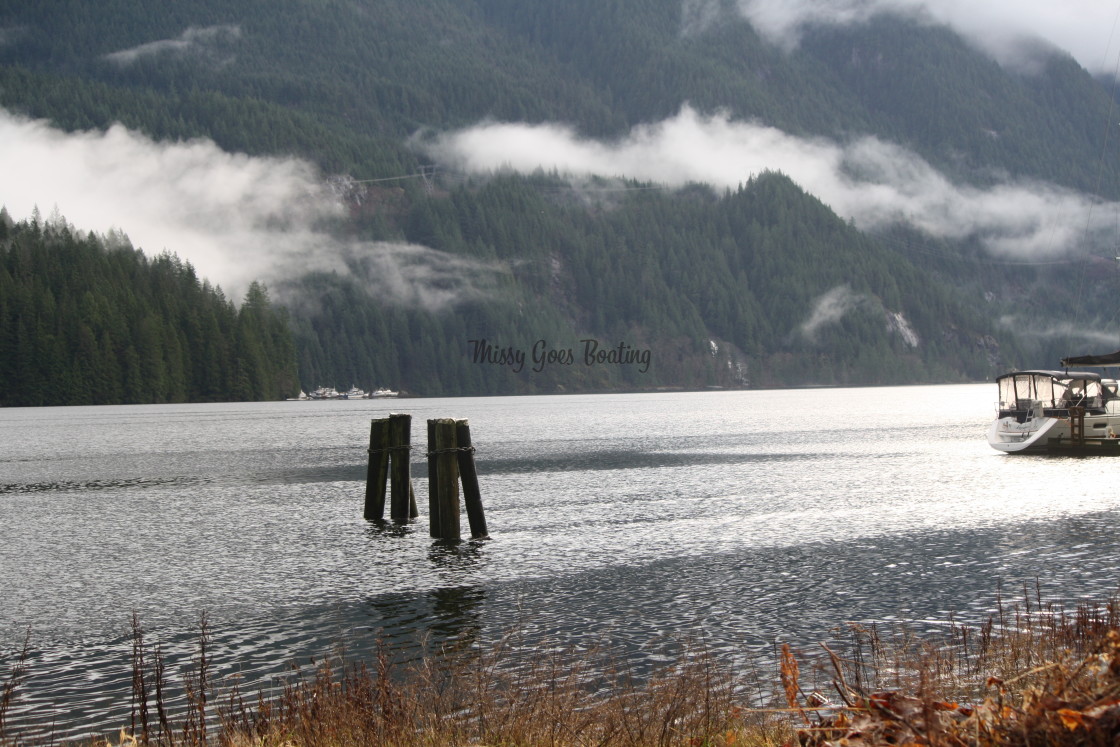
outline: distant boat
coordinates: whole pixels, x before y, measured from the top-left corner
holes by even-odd
[[[290,397],[285,400],[287,401],[302,401],[310,399],[309,395],[305,391],[301,390],[298,397]]]
[[[334,399],[338,399],[340,396],[336,389],[332,387],[323,387],[321,386],[309,393],[308,398],[313,400]]]
[[[399,395],[399,391],[394,391],[386,388],[379,388],[368,394],[368,397],[372,399],[375,398],[385,398],[396,397]]]
[[[339,398],[344,399],[364,399],[368,397],[365,391],[353,385],[350,389],[345,392],[339,394]]]

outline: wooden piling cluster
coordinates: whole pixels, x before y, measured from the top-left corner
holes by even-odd
[[[472,539],[488,537],[474,460],[468,420],[436,419],[428,421],[428,439],[430,534],[434,539],[460,539],[459,483],[461,479]]]
[[[366,520],[383,520],[386,494],[386,478],[390,479],[390,518],[397,521],[418,517],[410,471],[410,458],[411,414],[391,414],[389,418],[372,420],[371,427],[364,514]]]
[[[427,421],[430,534],[434,539],[460,540],[459,484],[461,480],[471,534],[474,539],[489,538],[483,510],[468,420],[433,419]],[[364,518],[376,521],[383,519],[387,476],[390,482],[391,520],[404,521],[418,516],[411,479],[409,462],[411,426],[411,415],[392,414],[388,419],[372,420],[371,427]]]

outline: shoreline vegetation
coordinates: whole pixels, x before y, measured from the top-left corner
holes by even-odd
[[[348,660],[344,650],[322,659],[313,673],[300,675],[266,693],[243,692],[236,684],[216,682],[211,670],[211,628],[205,613],[199,617],[195,659],[175,683],[165,670],[159,647],[151,648],[137,614],[132,615],[131,699],[129,719],[114,736],[92,736],[81,743],[101,747],[120,745],[215,745],[273,747],[312,745],[385,745],[396,747],[447,745],[686,745],[690,747],[880,745],[1112,745],[1120,743],[1120,596],[1067,606],[1043,600],[1037,588],[1008,604],[997,594],[996,608],[980,626],[961,625],[951,615],[938,634],[916,633],[912,627],[848,624],[834,632],[833,643],[795,649],[783,643],[769,664],[733,665],[689,640],[656,671],[639,671],[611,654],[610,647],[569,649],[525,645],[516,631],[485,647],[473,642],[452,643],[407,662],[381,641],[369,661]],[[28,670],[28,641],[0,668],[0,746],[71,743],[6,722]]]

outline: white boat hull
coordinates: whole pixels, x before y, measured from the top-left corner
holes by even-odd
[[[1116,436],[1120,431],[1120,415],[1108,414],[1084,416],[1083,436],[1079,442],[1074,440],[1070,419],[1066,417],[1050,416],[1029,419],[1020,423],[1015,417],[1005,417],[996,420],[989,430],[988,441],[992,448],[1008,453],[1067,452],[1073,451],[1094,452],[1099,451],[1120,452],[1120,440]]]
[[[988,442],[995,449],[1009,453],[1043,450],[1047,447],[1053,430],[1061,431],[1062,419],[1052,417],[1034,418],[1020,424],[1015,418],[1005,417],[995,421],[989,431]],[[1069,429],[1067,423],[1064,429],[1068,437]],[[1052,436],[1059,436],[1056,431]]]

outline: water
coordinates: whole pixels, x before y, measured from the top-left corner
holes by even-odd
[[[1120,494],[1103,487],[1116,461],[1099,458],[1020,458],[996,453],[983,440],[996,396],[991,384],[933,387],[378,401],[304,402],[0,410],[0,677],[30,629],[30,673],[11,711],[17,726],[53,724],[53,736],[73,736],[127,724],[131,612],[138,612],[151,644],[159,642],[174,675],[193,653],[200,612],[208,614],[218,675],[257,687],[343,643],[358,657],[381,635],[407,648],[422,635],[492,640],[515,626],[535,646],[607,642],[634,657],[652,656],[666,639],[695,635],[728,657],[772,646],[776,639],[809,642],[824,639],[843,622],[912,620],[936,628],[951,614],[978,620],[994,607],[999,583],[1006,595],[1027,585],[1054,599],[1092,598],[1116,591]],[[414,434],[413,470],[421,519],[407,526],[375,526],[361,519],[369,420],[391,410],[412,413],[417,435],[428,417],[469,417],[492,541],[443,545],[428,538],[423,444]]]

